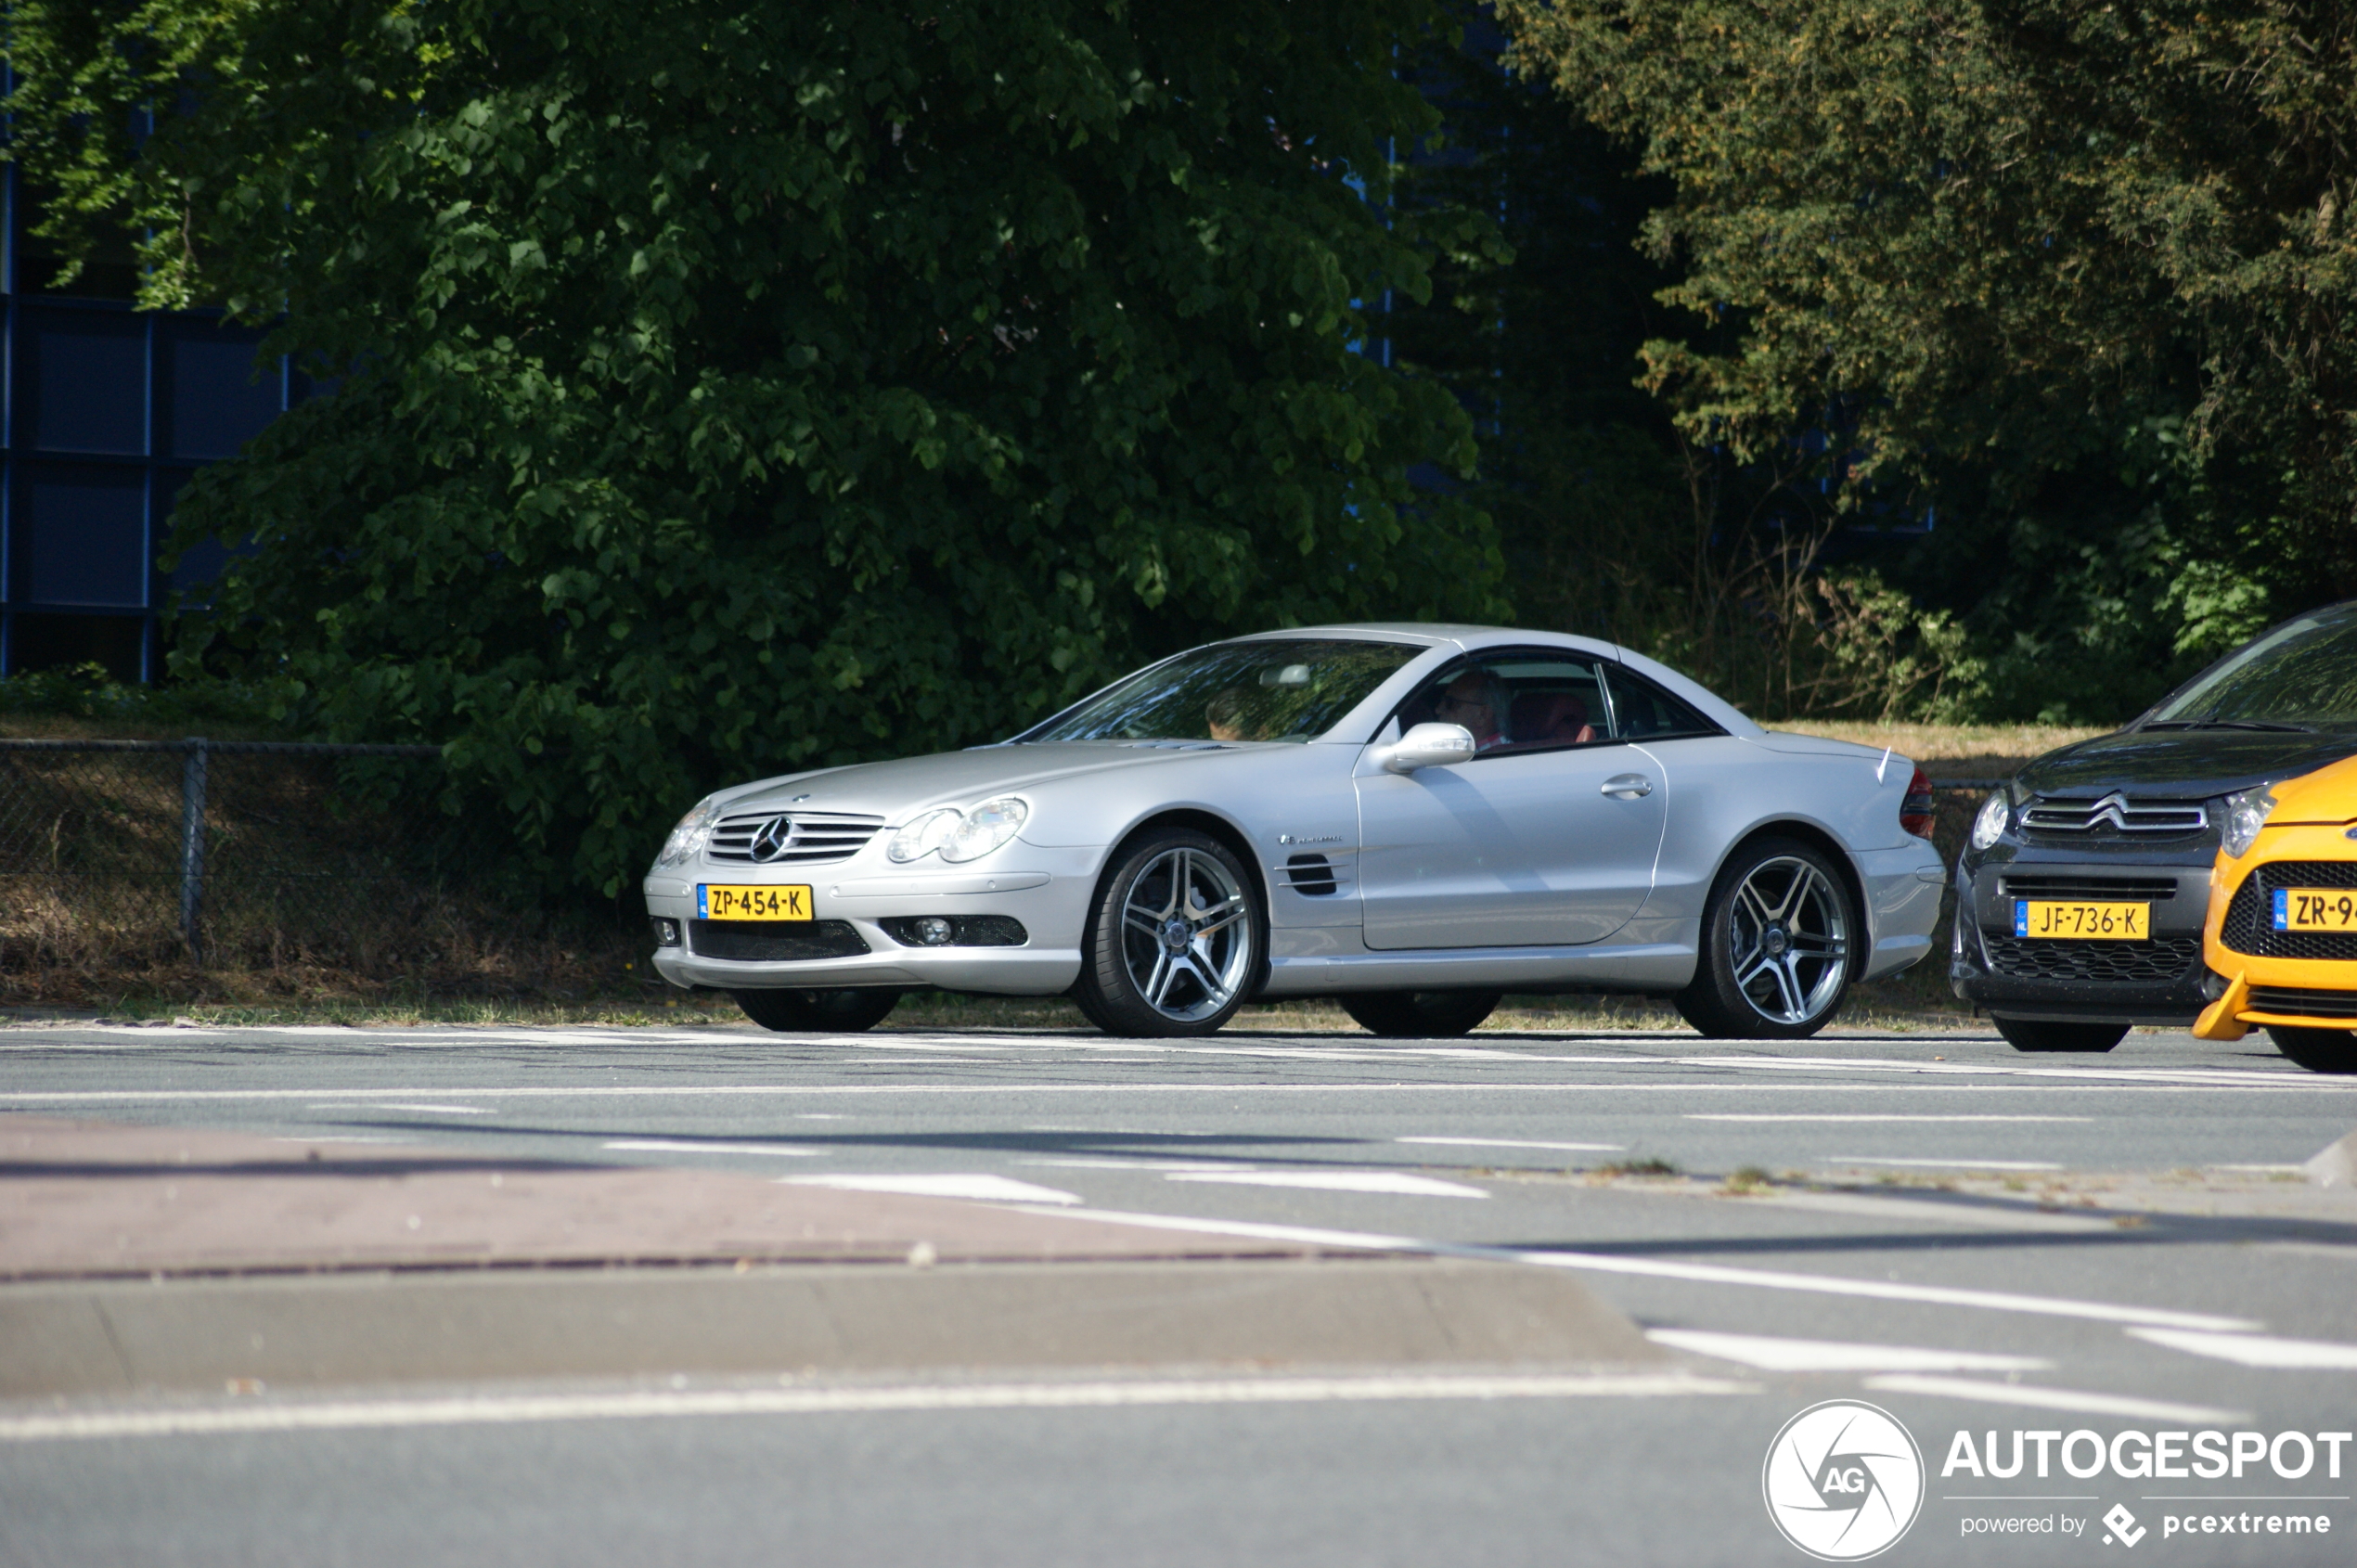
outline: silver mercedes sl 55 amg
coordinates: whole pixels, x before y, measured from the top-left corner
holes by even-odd
[[[1929,953],[1946,874],[1929,835],[1930,783],[1911,762],[1864,746],[1764,730],[1694,682],[1627,649],[1579,636],[1473,626],[1368,623],[1262,634],[1199,648],[1147,667],[998,745],[760,780],[714,793],[681,818],[644,881],[660,973],[675,984],[726,989],[756,1022],[779,1030],[869,1028],[908,989],[1071,997],[1103,1029],[1125,1035],[1192,1035],[1217,1030],[1251,998],[1330,996],[1379,1035],[1447,1035],[1472,1030],[1507,993],[1657,993],[1707,1035],[1800,1038],[1822,1027],[1854,980],[1892,974]]]

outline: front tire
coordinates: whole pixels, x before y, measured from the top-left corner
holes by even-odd
[[[1486,1020],[1501,1001],[1501,993],[1446,991],[1372,993],[1342,996],[1336,999],[1351,1019],[1376,1035],[1414,1039],[1465,1035]]]
[[[2357,1033],[2340,1029],[2268,1025],[2267,1031],[2281,1055],[2307,1070],[2320,1073],[2341,1074],[2357,1073]]]
[[[2026,1052],[2061,1052],[2099,1053],[2111,1051],[2125,1036],[2129,1026],[2119,1024],[2039,1021],[1992,1015],[1991,1020],[2000,1033],[2016,1049]]]
[[[1085,1015],[1108,1034],[1143,1038],[1211,1035],[1228,1022],[1259,983],[1267,948],[1266,925],[1249,870],[1234,853],[1210,836],[1191,829],[1168,829],[1144,834],[1125,847],[1101,886],[1090,919],[1082,972],[1072,995]]]
[[[1796,839],[1766,838],[1745,846],[1720,870],[1704,916],[1696,975],[1674,999],[1680,1013],[1706,1037],[1800,1039],[1815,1035],[1836,1012],[1854,973],[1852,930],[1857,922],[1839,870],[1822,852]]]
[[[732,991],[730,995],[749,1019],[768,1030],[788,1033],[820,1032],[844,1033],[864,1032],[882,1022],[895,1008],[900,993],[887,989],[766,989]]]

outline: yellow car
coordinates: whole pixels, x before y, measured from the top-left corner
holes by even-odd
[[[2205,993],[2212,998],[2192,1031],[2205,1040],[2239,1040],[2254,1025],[2264,1026],[2284,1056],[2313,1072],[2357,1073],[2357,757],[2288,781],[2228,796],[2219,853],[2213,864],[2204,938]]]

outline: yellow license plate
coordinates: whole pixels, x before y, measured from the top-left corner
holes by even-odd
[[[2273,890],[2273,930],[2296,932],[2357,932],[2357,890],[2289,888]]]
[[[807,921],[812,919],[812,888],[808,885],[751,885],[697,884],[697,918],[708,919],[762,921]]]
[[[2148,903],[2016,900],[2015,904],[2015,935],[2018,938],[2076,940],[2142,941],[2150,940]]]

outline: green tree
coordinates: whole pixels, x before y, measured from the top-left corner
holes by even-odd
[[[180,504],[175,545],[250,543],[181,636],[178,663],[281,677],[328,734],[443,742],[465,802],[496,807],[523,854],[551,880],[613,891],[636,876],[668,817],[721,780],[994,739],[1148,656],[1236,629],[1365,614],[1493,616],[1500,566],[1486,520],[1462,502],[1412,491],[1411,465],[1470,466],[1472,429],[1442,388],[1389,374],[1358,353],[1365,298],[1422,294],[1445,213],[1385,223],[1391,141],[1428,131],[1433,115],[1389,63],[1436,20],[1428,0],[955,0],[917,12],[846,0],[749,6],[737,0],[26,1],[11,12],[16,159],[59,196],[52,225],[69,245],[126,223],[143,235],[148,304],[221,300],[338,385],[198,479]]]
[[[2342,326],[2357,298],[2357,255],[2347,214],[2357,122],[2357,11],[2302,0],[2143,0],[2097,7],[2054,0],[1500,0],[1522,70],[1546,80],[1676,188],[1647,223],[1647,249],[1683,274],[1665,297],[1732,332],[1717,346],[1665,338],[1646,348],[1646,375],[1693,438],[1762,456],[1834,408],[1856,455],[1845,478],[1849,504],[1940,510],[1943,532],[1908,568],[1919,590],[1966,610],[2021,701],[2068,707],[2068,687],[2130,710],[2171,671],[2284,608],[2357,591],[2357,345]]]

